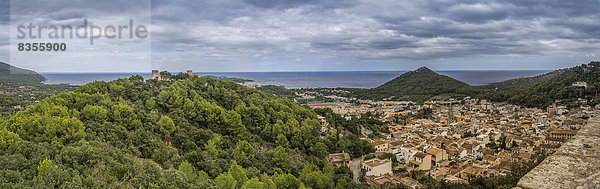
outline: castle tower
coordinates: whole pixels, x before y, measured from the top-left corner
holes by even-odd
[[[161,78],[160,74],[159,74],[158,70],[152,70],[152,74],[151,79],[155,79],[160,80]]]
[[[187,72],[187,75],[192,76],[197,76],[199,75],[192,72],[194,71],[190,70],[185,71]]]

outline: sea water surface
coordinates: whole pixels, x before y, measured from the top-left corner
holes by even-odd
[[[289,88],[334,88],[338,87],[349,88],[371,88],[376,87],[406,72],[407,71],[336,71],[334,72],[196,72],[201,76],[207,75],[233,77],[255,80],[254,82],[247,82],[247,84],[272,85],[280,85]],[[475,70],[456,70],[448,71],[440,70],[436,72],[456,79],[472,85],[482,85],[495,82],[503,81],[509,79],[534,76],[550,72],[550,70]],[[110,81],[119,78],[126,78],[132,75],[140,75],[147,79],[152,75],[149,73],[41,73],[48,80],[44,83],[51,84],[61,84],[65,83],[75,85],[83,85],[90,82],[97,81]]]

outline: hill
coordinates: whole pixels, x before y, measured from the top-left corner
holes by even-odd
[[[237,188],[334,188],[362,188],[367,186],[352,183],[352,173],[348,167],[337,168],[323,160],[328,153],[345,151],[357,157],[374,151],[373,146],[352,133],[341,138],[332,136],[322,137],[320,132],[321,124],[315,112],[290,100],[283,99],[229,81],[217,80],[207,77],[188,77],[170,81],[146,80],[140,75],[108,82],[98,81],[84,85],[73,91],[55,95],[11,116],[0,118],[0,188]]]
[[[393,96],[393,99],[408,100],[423,101],[437,95],[443,95],[460,96],[477,94],[479,90],[476,88],[465,83],[444,75],[441,75],[425,67],[422,67],[416,70],[404,73],[394,79],[387,82],[375,88],[355,91],[355,95],[360,98],[367,99],[374,99],[378,100],[391,97]]]
[[[532,86],[549,80],[569,70],[570,69],[560,69],[551,72],[536,76],[532,77],[528,77],[511,79],[499,82],[491,83],[486,85],[480,86],[481,88],[486,89],[491,89],[499,91],[504,91],[509,90],[520,89]]]
[[[543,108],[557,101],[561,104],[567,105],[572,107],[578,105],[578,99],[583,99],[588,101],[588,105],[595,105],[599,103],[598,94],[600,91],[600,62],[596,61],[592,62],[564,70],[554,71],[556,72],[554,77],[547,78],[543,81],[526,87],[503,91],[489,91],[480,97],[489,99],[493,101],[507,101],[511,103],[531,107],[538,107]],[[574,86],[575,82],[585,83],[585,86]]]
[[[38,83],[46,80],[46,78],[34,71],[19,68],[15,67],[3,62],[0,62],[0,82],[9,83]]]

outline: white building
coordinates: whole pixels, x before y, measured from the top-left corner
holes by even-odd
[[[379,176],[387,174],[392,174],[392,161],[388,159],[381,160],[377,158],[367,160],[362,163],[362,168],[366,170],[366,176]]]
[[[418,151],[416,149],[408,147],[401,147],[397,149],[394,149],[392,152],[395,156],[398,162],[409,163],[409,161],[411,161],[413,157]]]
[[[486,144],[490,142],[490,139],[488,135],[482,134],[483,135],[478,135],[476,138],[477,143],[484,144]]]

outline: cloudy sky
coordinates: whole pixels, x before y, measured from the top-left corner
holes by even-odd
[[[99,23],[116,23],[133,18],[151,17],[151,51],[140,47],[146,44],[117,41],[100,42],[91,49],[71,52],[68,58],[89,57],[77,68],[75,61],[64,57],[45,66],[29,63],[22,66],[45,72],[52,71],[86,72],[95,71],[147,71],[149,67],[176,72],[191,69],[201,72],[219,71],[226,72],[249,71],[319,71],[342,70],[409,70],[424,66],[439,70],[549,70],[568,67],[600,59],[600,0],[579,0],[575,1],[555,0],[474,1],[462,0],[423,0],[415,1],[393,0],[336,1],[332,0],[303,0],[299,1],[265,0],[190,1],[184,0],[145,1],[142,6],[104,1],[92,2],[91,7],[83,3],[68,9],[56,1],[71,5],[75,0],[50,1],[37,0],[36,3],[52,2],[54,6],[41,6],[19,5],[18,12],[33,13],[17,18],[11,14],[13,20],[42,20],[46,23],[64,23],[69,20],[76,22],[85,18],[94,19]],[[1,60],[8,61],[10,48],[15,48],[8,41],[10,34],[0,33]],[[0,8],[4,16],[0,21],[3,31],[9,30],[9,17],[7,13],[17,8],[3,1]],[[124,63],[128,61],[140,61],[136,64]],[[136,57],[113,60],[125,56]],[[70,65],[67,70],[59,65]],[[143,58],[149,53],[150,59]],[[121,68],[125,64],[133,66]]]

